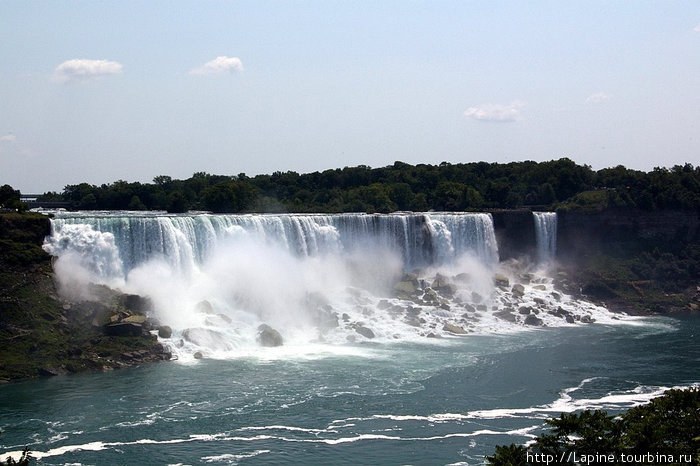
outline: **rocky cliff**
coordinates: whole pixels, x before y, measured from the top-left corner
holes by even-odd
[[[167,359],[169,355],[149,332],[151,325],[145,313],[144,300],[101,287],[95,289],[96,300],[79,302],[68,302],[59,297],[54,283],[50,257],[40,247],[50,227],[48,218],[38,214],[2,213],[0,217],[0,382],[40,376],[64,374],[89,370],[107,370]]]

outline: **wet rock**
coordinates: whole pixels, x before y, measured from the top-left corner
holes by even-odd
[[[447,297],[451,297],[455,294],[457,287],[452,283],[444,276],[438,273],[431,285],[432,288],[437,291],[442,295]]]
[[[511,291],[513,295],[517,297],[521,297],[524,296],[525,290],[524,286],[521,284],[516,284],[512,287]]]
[[[514,323],[517,321],[516,317],[512,312],[510,309],[506,309],[495,312],[494,311],[494,316],[495,316],[503,320]]]
[[[527,315],[531,313],[532,308],[527,306],[522,306],[518,308],[518,310],[519,314],[523,315]]]
[[[438,298],[437,292],[431,288],[427,288],[424,293],[423,296],[423,300],[427,303],[433,303],[437,302]]]
[[[355,331],[366,338],[371,339],[375,338],[375,336],[374,332],[370,329],[361,325],[356,325],[354,328]]]
[[[142,315],[132,315],[127,317],[126,317],[121,320],[122,322],[133,323],[143,324],[147,321],[147,317]]]
[[[164,325],[159,327],[158,332],[158,336],[161,338],[170,338],[172,335],[172,329],[170,326]]]
[[[586,316],[582,316],[580,320],[583,323],[594,323],[595,321],[596,320],[589,315],[584,315]]]
[[[480,304],[476,306],[476,308],[477,310],[483,312],[488,310],[487,306],[483,304]]]
[[[405,274],[399,282],[394,286],[394,290],[396,291],[397,295],[406,295],[411,296],[417,294],[419,287],[419,282],[415,274]]]
[[[143,297],[139,295],[131,294],[124,294],[122,297],[122,302],[123,306],[127,309],[141,314],[145,314],[153,310],[153,303],[151,299],[147,297]]]
[[[543,324],[543,320],[538,318],[533,315],[528,315],[525,320],[524,322],[526,325],[537,326],[542,326]]]
[[[266,324],[261,324],[258,328],[257,340],[260,345],[266,347],[275,347],[283,345],[283,339],[280,333],[276,330]]]
[[[212,304],[207,300],[202,300],[195,306],[195,310],[198,312],[206,314],[214,314],[214,310]]]
[[[560,301],[561,299],[561,295],[559,293],[555,292],[551,292],[551,296],[557,301]]]
[[[510,284],[508,277],[502,274],[498,273],[493,276],[493,278],[494,284],[499,287],[504,288],[508,288]]]
[[[193,356],[194,358],[200,360],[198,359],[203,359],[203,353],[199,351],[198,351],[193,354]]]
[[[420,327],[421,325],[421,319],[417,315],[413,315],[409,314],[404,318],[404,322],[409,325],[415,327]]]
[[[139,336],[143,334],[144,330],[143,326],[139,323],[123,322],[108,325],[105,327],[105,331],[106,335],[123,337],[128,336]]]
[[[324,332],[339,327],[339,320],[337,312],[333,312],[329,311],[324,308],[324,309],[318,311],[315,317],[316,322],[319,329]],[[344,314],[345,317],[348,314]]]
[[[542,291],[546,291],[546,286],[541,284],[540,284],[532,286],[534,289]]]
[[[463,328],[459,326],[449,323],[444,323],[442,330],[451,333],[461,335],[467,334],[467,331]]]
[[[538,297],[535,297],[533,300],[536,304],[541,305],[545,305],[546,303],[547,302],[543,299]]]
[[[348,322],[350,321],[350,317],[347,313],[343,313],[342,315],[342,319],[344,322]]]
[[[69,373],[68,372],[65,368],[61,367],[56,367],[46,366],[48,367],[43,367],[39,369],[39,374],[43,376],[53,376],[66,375]]]
[[[377,305],[377,309],[382,310],[388,309],[391,305],[388,300],[384,299],[381,299]]]
[[[463,307],[465,311],[473,313],[474,312],[476,312],[476,308],[473,306],[469,304],[464,304]]]
[[[570,315],[566,315],[565,318],[566,322],[571,324],[575,323],[575,321],[574,317]]]

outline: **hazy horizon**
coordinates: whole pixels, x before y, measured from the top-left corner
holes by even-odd
[[[4,45],[0,55],[0,182],[27,192],[61,191],[65,185],[86,182],[97,185],[118,180],[148,182],[160,174],[184,180],[196,172],[255,175],[290,170],[305,173],[355,165],[386,166],[398,160],[408,163],[546,161],[565,157],[596,169],[621,165],[642,171],[700,161],[700,93],[700,5],[696,2],[466,2],[372,1],[344,2],[298,1],[186,2],[69,2],[31,3],[11,0],[0,3],[0,39]]]

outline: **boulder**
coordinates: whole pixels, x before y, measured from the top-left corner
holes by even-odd
[[[495,285],[502,288],[507,288],[509,285],[509,279],[505,275],[498,273],[496,274],[495,274],[493,278],[494,282]]]
[[[394,287],[394,289],[398,294],[413,295],[417,293],[418,289],[417,283],[406,281],[399,281]]]
[[[258,333],[256,338],[258,342],[261,346],[268,347],[275,347],[283,345],[283,339],[281,335],[278,331],[266,324],[261,324],[258,328]]]
[[[120,322],[105,326],[105,334],[112,336],[117,336],[121,337],[126,336],[139,336],[143,334],[144,330],[143,326],[139,323],[125,322]]]
[[[533,315],[528,315],[525,320],[524,322],[526,325],[537,326],[542,326],[543,324],[543,320],[538,318]]]
[[[202,300],[195,306],[195,310],[198,312],[206,314],[214,314],[214,310],[212,304],[207,300]]]
[[[360,325],[356,325],[354,328],[357,333],[358,333],[366,338],[371,339],[375,338],[375,336],[374,332],[370,329],[366,327]]]
[[[161,338],[170,338],[172,335],[172,329],[170,326],[164,325],[165,326],[160,326],[158,330],[158,336]]]
[[[482,302],[483,300],[483,298],[480,294],[476,292],[472,292],[471,294],[472,302],[476,304],[478,304]]]
[[[143,324],[147,321],[147,317],[143,315],[132,315],[122,319],[122,322],[133,323]]]
[[[518,308],[518,310],[519,314],[526,315],[530,314],[532,309],[530,307],[524,306],[522,306]]]
[[[194,353],[193,356],[196,359],[203,359],[203,353],[199,351],[198,351]]]
[[[43,367],[39,369],[39,374],[43,376],[52,376],[67,375],[68,371],[63,367]]]
[[[139,295],[131,294],[124,294],[122,297],[122,303],[125,308],[134,312],[145,314],[153,310],[153,303],[151,299],[147,297],[143,297]]]
[[[461,335],[467,334],[467,331],[463,328],[459,326],[449,323],[444,323],[442,330],[451,333]]]
[[[524,286],[521,284],[514,284],[511,291],[514,296],[520,297],[524,296],[525,290]]]
[[[508,309],[504,309],[494,313],[495,316],[503,320],[515,323],[516,322],[516,318],[514,314]]]

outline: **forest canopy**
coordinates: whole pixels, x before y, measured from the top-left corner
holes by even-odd
[[[291,171],[260,175],[250,177],[243,173],[236,175],[214,175],[199,171],[183,181],[164,175],[156,176],[151,183],[129,182],[121,180],[99,186],[84,183],[66,186],[62,193],[45,193],[39,200],[68,202],[71,208],[89,210],[165,210],[172,212],[199,210],[221,213],[272,212],[319,212],[328,213],[351,212],[384,213],[403,210],[420,211],[469,211],[504,208],[582,209],[597,210],[616,207],[648,210],[663,209],[700,209],[700,168],[689,164],[643,172],[619,166],[595,171],[586,165],[579,165],[567,158],[545,162],[524,161],[504,164],[481,162],[453,164],[445,162],[438,165],[412,165],[398,161],[386,167],[374,168],[363,165],[303,174]]]

